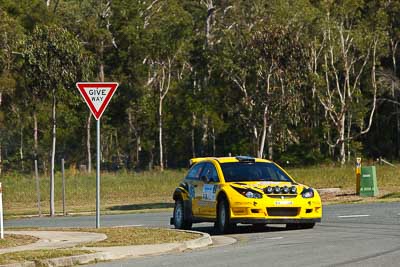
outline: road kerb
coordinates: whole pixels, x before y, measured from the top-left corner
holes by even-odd
[[[184,251],[190,249],[196,249],[206,247],[212,244],[212,240],[209,234],[193,231],[183,231],[185,232],[198,234],[202,235],[199,238],[178,243],[172,243],[149,245],[130,246],[110,247],[94,247],[86,248],[98,252],[94,253],[81,255],[63,257],[50,259],[39,260],[36,262],[44,266],[55,266],[59,267],[64,266],[73,266],[81,264],[87,264],[96,261],[101,261],[116,260],[126,258],[132,258],[144,256],[158,255],[176,251]],[[35,262],[27,261],[26,262],[13,264],[0,265],[0,267],[27,267],[36,266]],[[174,231],[182,231],[180,230],[171,230]]]

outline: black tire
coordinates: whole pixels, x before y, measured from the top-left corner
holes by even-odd
[[[230,222],[230,213],[229,204],[226,200],[222,198],[218,203],[217,215],[216,228],[219,233],[224,234],[233,233],[236,227],[236,224]]]
[[[312,229],[315,225],[315,223],[301,223],[303,224],[299,224],[299,229]]]
[[[189,230],[192,228],[192,223],[190,219],[191,218],[186,218],[184,204],[182,200],[179,199],[175,201],[174,214],[173,212],[174,221],[174,225],[176,229],[180,229]]]
[[[296,224],[286,224],[286,228],[290,230],[303,229],[312,229],[315,225],[315,223],[300,223]]]

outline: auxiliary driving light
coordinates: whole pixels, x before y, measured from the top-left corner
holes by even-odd
[[[290,193],[295,194],[296,194],[297,190],[296,186],[292,186],[290,189]]]
[[[287,194],[288,192],[289,194],[289,188],[286,186],[285,185],[282,189],[283,193]]]
[[[281,192],[281,188],[278,186],[277,185],[274,189],[274,192],[277,194]]]
[[[267,186],[269,187],[265,188],[265,192],[266,194],[270,194],[273,193],[273,188],[271,186]]]

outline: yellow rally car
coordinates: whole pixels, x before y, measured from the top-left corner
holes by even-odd
[[[191,159],[191,167],[187,175],[173,194],[175,206],[171,222],[177,229],[191,229],[192,223],[203,222],[215,222],[215,226],[220,233],[228,233],[233,231],[237,223],[258,225],[273,224],[285,224],[289,228],[312,228],[316,222],[320,222],[322,217],[322,205],[320,197],[317,191],[309,187],[296,182],[278,165],[268,160],[243,156],[236,157],[206,158],[197,158]]]

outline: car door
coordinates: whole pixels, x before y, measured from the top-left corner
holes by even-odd
[[[212,216],[216,214],[216,195],[218,191],[219,187],[219,180],[218,175],[216,169],[212,163],[206,163],[205,167],[204,167],[200,177],[200,182],[199,186],[198,186],[202,193],[200,199],[198,200],[199,210],[199,215],[204,217],[208,217]],[[208,180],[208,182],[204,182],[204,180]]]
[[[191,206],[193,216],[198,216],[200,212],[199,205],[199,200],[201,199],[202,189],[201,185],[200,176],[205,166],[205,163],[198,163],[191,168],[187,176],[186,176],[185,180],[188,185],[189,196],[192,204],[192,208]]]

